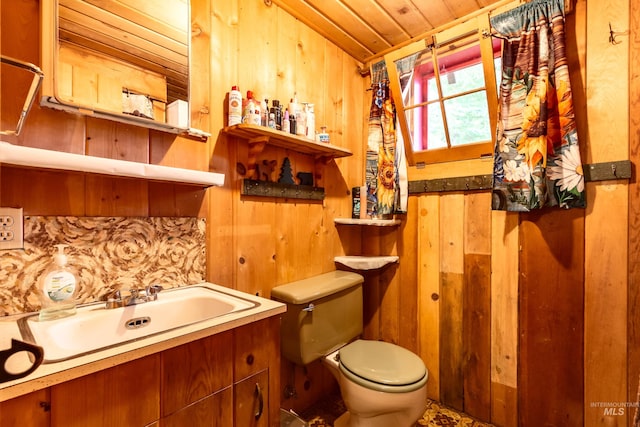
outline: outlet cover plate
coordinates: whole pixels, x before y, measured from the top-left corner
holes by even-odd
[[[12,208],[0,207],[0,250],[17,249],[24,249],[23,232],[23,208]]]

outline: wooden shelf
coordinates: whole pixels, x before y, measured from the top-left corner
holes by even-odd
[[[14,145],[0,140],[0,164],[7,164],[19,166],[82,172],[122,177],[139,178],[155,181],[171,182],[206,187],[224,185],[224,174],[165,166],[106,158],[28,147]]]
[[[183,128],[168,123],[152,120],[131,115],[114,113],[106,111],[94,110],[64,103],[50,96],[44,96],[39,103],[43,106],[57,110],[108,120],[156,130],[174,134],[187,135],[205,141],[212,135],[202,130],[194,128]]]
[[[368,219],[346,218],[335,218],[334,221],[336,224],[345,225],[354,225],[377,226],[396,226],[401,224],[401,220],[397,219],[386,220],[384,219]]]
[[[308,139],[309,138],[294,135],[262,126],[247,124],[240,124],[226,127],[222,130],[227,134],[245,139],[251,144],[266,144],[280,147],[296,151],[301,153],[313,155],[317,158],[329,159],[352,156],[352,152],[346,149],[337,146]]]
[[[399,262],[399,256],[338,256],[334,258],[335,262],[346,266],[355,270],[373,270],[378,269],[390,264]]]

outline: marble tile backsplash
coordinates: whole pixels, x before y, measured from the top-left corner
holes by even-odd
[[[24,216],[24,250],[0,250],[0,316],[36,311],[40,310],[39,279],[49,266],[57,244],[69,245],[65,250],[69,258],[69,267],[74,269],[79,282],[78,303],[95,302],[114,290],[158,284],[168,288],[204,282],[206,273],[205,220],[200,218],[142,217],[76,217]]]

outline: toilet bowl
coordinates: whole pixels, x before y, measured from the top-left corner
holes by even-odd
[[[322,362],[327,366],[338,382],[343,400],[348,412],[337,421],[334,427],[412,427],[423,413],[426,405],[428,373],[421,359],[410,351],[396,345],[379,341],[357,340],[326,356]]]
[[[302,367],[321,358],[338,382],[343,400],[348,411],[345,417],[336,422],[335,427],[412,427],[426,408],[426,388],[428,373],[423,361],[414,353],[397,345],[380,341],[360,339],[363,332],[363,304],[362,289],[364,277],[356,273],[343,271],[335,271],[275,287],[271,290],[271,297],[287,304],[287,311],[283,316],[281,324],[281,351],[284,358]]]

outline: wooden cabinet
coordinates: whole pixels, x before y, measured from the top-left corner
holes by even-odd
[[[135,360],[0,403],[0,426],[5,427],[21,426],[46,427],[112,427],[279,427],[280,337],[280,318],[276,316],[262,320]]]
[[[160,391],[160,354],[155,354],[66,382],[51,387],[51,427],[147,426],[160,418],[160,402],[158,398]]]

